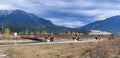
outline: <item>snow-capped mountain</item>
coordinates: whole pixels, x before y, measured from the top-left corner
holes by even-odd
[[[51,21],[47,20],[46,20],[35,15],[31,13],[26,12],[22,10],[0,10],[0,25],[2,23],[12,25],[19,25],[30,26],[34,27],[35,26],[40,26],[38,27],[43,26],[55,26]]]
[[[12,10],[0,10],[0,15],[8,15],[12,13],[14,11]]]

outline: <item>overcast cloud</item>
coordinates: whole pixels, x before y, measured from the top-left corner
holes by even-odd
[[[52,21],[54,24],[62,26],[71,27],[80,27],[89,23],[92,22],[99,20],[102,20],[109,17],[117,15],[120,15],[120,0],[3,0],[1,1],[0,2],[0,8],[1,10],[10,9],[21,9],[25,11],[33,13],[43,18],[45,18]]]

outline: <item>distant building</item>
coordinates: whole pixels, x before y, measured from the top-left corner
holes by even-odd
[[[88,34],[91,35],[111,35],[112,33],[104,31],[96,30],[90,30],[92,31]]]

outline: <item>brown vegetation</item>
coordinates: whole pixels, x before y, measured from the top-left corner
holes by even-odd
[[[115,36],[113,39],[105,41],[98,43],[98,45],[93,49],[89,49],[90,51],[89,50],[90,56],[90,58],[120,58],[120,36]]]
[[[0,51],[1,50],[5,51],[5,55],[6,53],[8,57],[11,58],[85,58],[88,56],[83,55],[84,52],[92,47],[94,47],[97,45],[93,43],[70,43],[68,44],[50,44],[40,45],[36,45],[22,46],[6,46],[0,47]]]

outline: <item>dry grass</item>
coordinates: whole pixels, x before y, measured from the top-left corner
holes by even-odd
[[[98,45],[91,51],[91,55],[90,58],[120,58],[120,34],[119,36],[115,36],[113,39],[105,41],[98,43]]]
[[[94,43],[71,43],[67,44],[50,44],[40,45],[36,45],[22,46],[8,46],[0,47],[0,50],[6,51],[3,53],[8,54],[6,55],[10,58],[87,58],[89,55],[89,49],[91,49],[95,47],[97,45]]]

